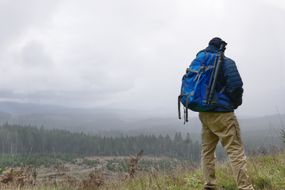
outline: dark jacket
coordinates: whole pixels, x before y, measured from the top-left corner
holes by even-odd
[[[232,111],[242,104],[243,87],[243,83],[239,73],[236,66],[235,62],[231,59],[225,56],[224,61],[222,64],[221,72],[219,74],[216,88],[219,92],[223,87],[225,90],[225,94],[229,97],[230,101],[231,99],[232,109],[225,109],[221,107],[218,107],[212,111],[217,112],[227,112]],[[207,52],[218,53],[218,49],[214,46],[209,45],[205,50],[202,50]]]

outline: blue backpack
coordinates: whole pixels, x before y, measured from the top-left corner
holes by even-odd
[[[184,106],[184,122],[188,122],[188,109],[197,112],[206,112],[213,111],[218,106],[229,106],[229,101],[228,97],[224,93],[224,88],[218,92],[214,92],[212,100],[210,102],[208,101],[209,97],[211,83],[213,76],[216,64],[219,58],[219,53],[215,53],[203,51],[200,51],[190,65],[182,79],[181,93],[178,98],[178,109],[179,119],[181,119],[180,106],[181,102]]]

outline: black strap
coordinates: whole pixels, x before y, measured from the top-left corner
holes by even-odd
[[[184,107],[184,124],[189,121],[188,118],[188,107],[187,109],[189,102],[187,99],[190,97],[187,97],[186,102],[186,107]],[[178,98],[178,118],[181,119],[181,103],[182,95],[179,95]]]
[[[184,107],[184,123],[185,125],[188,121],[188,108]]]
[[[181,105],[180,100],[181,102],[182,95],[179,95],[178,98],[178,118],[181,119]]]
[[[188,122],[188,108],[186,106],[185,110],[186,108],[185,120],[184,124]]]
[[[189,102],[190,94],[186,96],[186,101],[185,110],[184,114],[185,112],[184,123],[184,124],[188,122],[188,110]]]

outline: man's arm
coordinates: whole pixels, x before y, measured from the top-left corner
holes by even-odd
[[[235,109],[242,104],[243,87],[243,83],[237,68],[235,62],[232,60],[226,57],[223,66],[224,77],[226,84],[226,93],[230,98],[233,104],[234,108]]]

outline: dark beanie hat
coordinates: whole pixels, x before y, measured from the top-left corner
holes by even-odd
[[[216,48],[220,48],[220,46],[222,43],[227,44],[227,43],[220,38],[218,37],[216,37],[214,38],[209,41],[209,45],[215,46]]]

